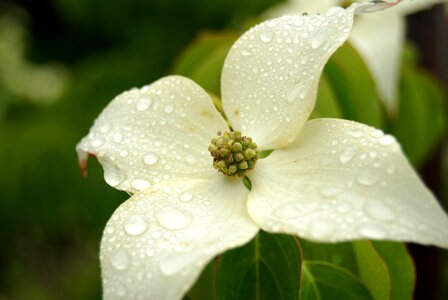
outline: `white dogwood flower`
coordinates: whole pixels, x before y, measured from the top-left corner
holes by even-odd
[[[398,85],[401,65],[401,56],[404,45],[406,29],[405,16],[433,6],[440,3],[447,3],[447,0],[404,0],[398,5],[389,9],[373,14],[365,14],[359,15],[355,21],[355,25],[349,39],[350,43],[354,46],[363,58],[373,77],[377,85],[379,93],[387,107],[392,112],[396,110]],[[332,6],[342,5],[348,1],[342,0],[289,0],[289,2],[276,7],[267,12],[267,17],[303,12],[316,13],[322,13]],[[359,2],[365,2],[368,0],[360,0]]]
[[[95,155],[104,168],[104,177],[107,183],[133,195],[114,212],[104,231],[100,254],[105,299],[180,299],[195,282],[205,265],[217,255],[251,240],[260,229],[270,232],[290,233],[309,240],[332,242],[360,239],[379,239],[414,242],[448,247],[448,218],[408,163],[395,139],[374,128],[351,121],[332,119],[307,120],[314,107],[320,74],[331,54],[349,37],[356,5],[348,9],[332,8],[323,15],[287,16],[267,21],[251,29],[240,37],[228,53],[222,72],[222,104],[231,127],[215,108],[208,94],[191,80],[180,76],[168,76],[140,89],[132,89],[116,97],[99,116],[88,134],[77,146],[81,166],[85,168],[88,155]],[[229,175],[248,169],[258,151],[275,150],[267,157],[259,160],[247,174],[253,184],[250,191],[244,186],[240,177]],[[215,170],[210,152],[220,150],[228,156],[224,162],[215,161],[215,167],[228,169],[228,177]],[[237,132],[254,140],[244,139]],[[215,137],[219,130],[223,135]]]

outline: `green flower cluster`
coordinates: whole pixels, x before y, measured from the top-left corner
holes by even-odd
[[[208,149],[214,159],[213,160],[213,167],[227,176],[233,176],[244,177],[246,172],[253,169],[258,158],[257,144],[252,141],[252,138],[241,135],[241,132],[236,131],[222,133],[218,132],[218,137],[212,139]]]

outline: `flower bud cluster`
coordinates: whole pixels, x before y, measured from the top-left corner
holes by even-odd
[[[250,137],[242,136],[239,131],[223,132],[218,132],[218,136],[212,139],[208,149],[213,158],[213,167],[227,176],[235,176],[244,177],[246,172],[253,169],[258,158],[258,152],[256,143],[254,143]]]

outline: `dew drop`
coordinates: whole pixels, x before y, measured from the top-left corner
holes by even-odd
[[[388,232],[384,226],[378,223],[370,222],[369,222],[362,224],[359,228],[359,233],[364,237],[374,239],[383,239],[387,236]]]
[[[389,206],[382,202],[381,201],[373,200],[374,201],[369,201],[365,203],[364,211],[365,209],[365,211],[369,216],[378,220],[385,221],[390,221],[394,220],[396,216],[395,214]]]
[[[148,224],[144,217],[140,215],[130,215],[126,220],[124,224],[124,228],[126,232],[130,235],[134,235],[133,236],[142,234],[144,232],[148,229]]]
[[[378,138],[383,136],[384,134],[381,130],[377,129],[371,132],[371,136],[374,137]]]
[[[267,43],[271,42],[274,36],[274,33],[270,31],[265,31],[260,34],[260,40],[266,43]]]
[[[188,165],[194,165],[197,161],[197,160],[193,155],[189,154],[188,154],[185,159]]]
[[[325,197],[329,197],[329,198],[333,197],[343,191],[340,188],[336,187],[329,186],[325,186],[320,189],[320,193]]]
[[[145,254],[149,257],[151,257],[155,255],[156,251],[152,248],[147,248],[145,252]]]
[[[375,184],[378,180],[378,179],[376,176],[369,172],[365,171],[365,172],[360,173],[357,178],[358,183],[365,186],[371,186]]]
[[[350,203],[346,202],[342,202],[337,205],[336,210],[337,212],[345,214],[346,213],[350,212],[352,209],[352,205]]]
[[[114,268],[116,268],[118,270],[124,270],[128,267],[130,262],[130,258],[128,252],[125,250],[120,248],[120,249],[115,250],[112,254],[110,260]]]
[[[351,148],[347,148],[349,149],[345,149],[340,155],[339,160],[342,164],[345,164],[349,162],[355,157],[357,153],[355,149]]]
[[[316,220],[315,222],[314,220],[310,226],[311,235],[315,238],[317,239],[321,239],[329,237],[333,233],[336,228],[334,221],[330,220]]]
[[[267,22],[267,26],[271,28],[276,27],[278,23],[278,21],[276,20],[270,20]]]
[[[192,223],[193,219],[194,218],[192,214],[184,210],[171,206],[166,206],[159,208],[155,215],[159,223],[163,226],[168,229],[177,230],[185,228]]]
[[[116,132],[113,136],[113,138],[114,142],[119,143],[123,140],[123,136],[120,132]]]
[[[287,95],[287,97],[288,103],[292,104],[297,98],[304,99],[304,98],[306,94],[306,89],[301,85],[294,85],[289,91]]]
[[[148,152],[143,158],[144,163],[150,166],[154,165],[158,162],[159,158],[157,154],[152,152]]]
[[[169,113],[168,114],[173,112],[174,111],[174,107],[172,105],[169,105],[165,106],[165,110],[164,108],[165,113]]]
[[[98,147],[102,145],[103,144],[103,140],[98,138],[99,139],[94,139],[92,142],[92,146],[94,147]]]
[[[151,100],[152,99],[147,96],[143,96],[138,99],[136,107],[138,111],[144,111],[148,109],[152,102]]]
[[[109,163],[107,163],[103,165],[104,173],[104,179],[106,183],[113,187],[115,187],[121,183],[125,179],[125,175],[123,173],[118,167],[113,164]]]
[[[379,139],[379,142],[380,144],[385,146],[390,145],[396,142],[395,138],[393,136],[389,135],[385,135]]]
[[[193,195],[190,193],[182,193],[179,198],[180,200],[184,202],[188,202],[192,200],[193,199]]]
[[[247,56],[251,55],[251,52],[247,49],[243,49],[241,52],[241,53],[243,56]]]
[[[147,189],[150,185],[150,184],[146,179],[142,179],[138,178],[133,180],[132,179],[131,186],[134,188],[138,190],[143,190]]]

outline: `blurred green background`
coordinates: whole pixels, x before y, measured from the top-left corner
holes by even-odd
[[[100,299],[101,293],[98,251],[103,227],[114,210],[128,196],[107,186],[103,180],[100,165],[91,159],[88,179],[81,178],[74,146],[86,134],[94,119],[113,97],[124,90],[149,83],[169,73],[182,50],[202,32],[224,30],[241,32],[242,28],[254,22],[262,12],[281,0],[190,0],[186,1],[164,0],[95,0],[18,0],[14,1],[0,1],[0,248],[0,299]],[[436,145],[431,153],[439,172],[442,162],[442,147]]]

